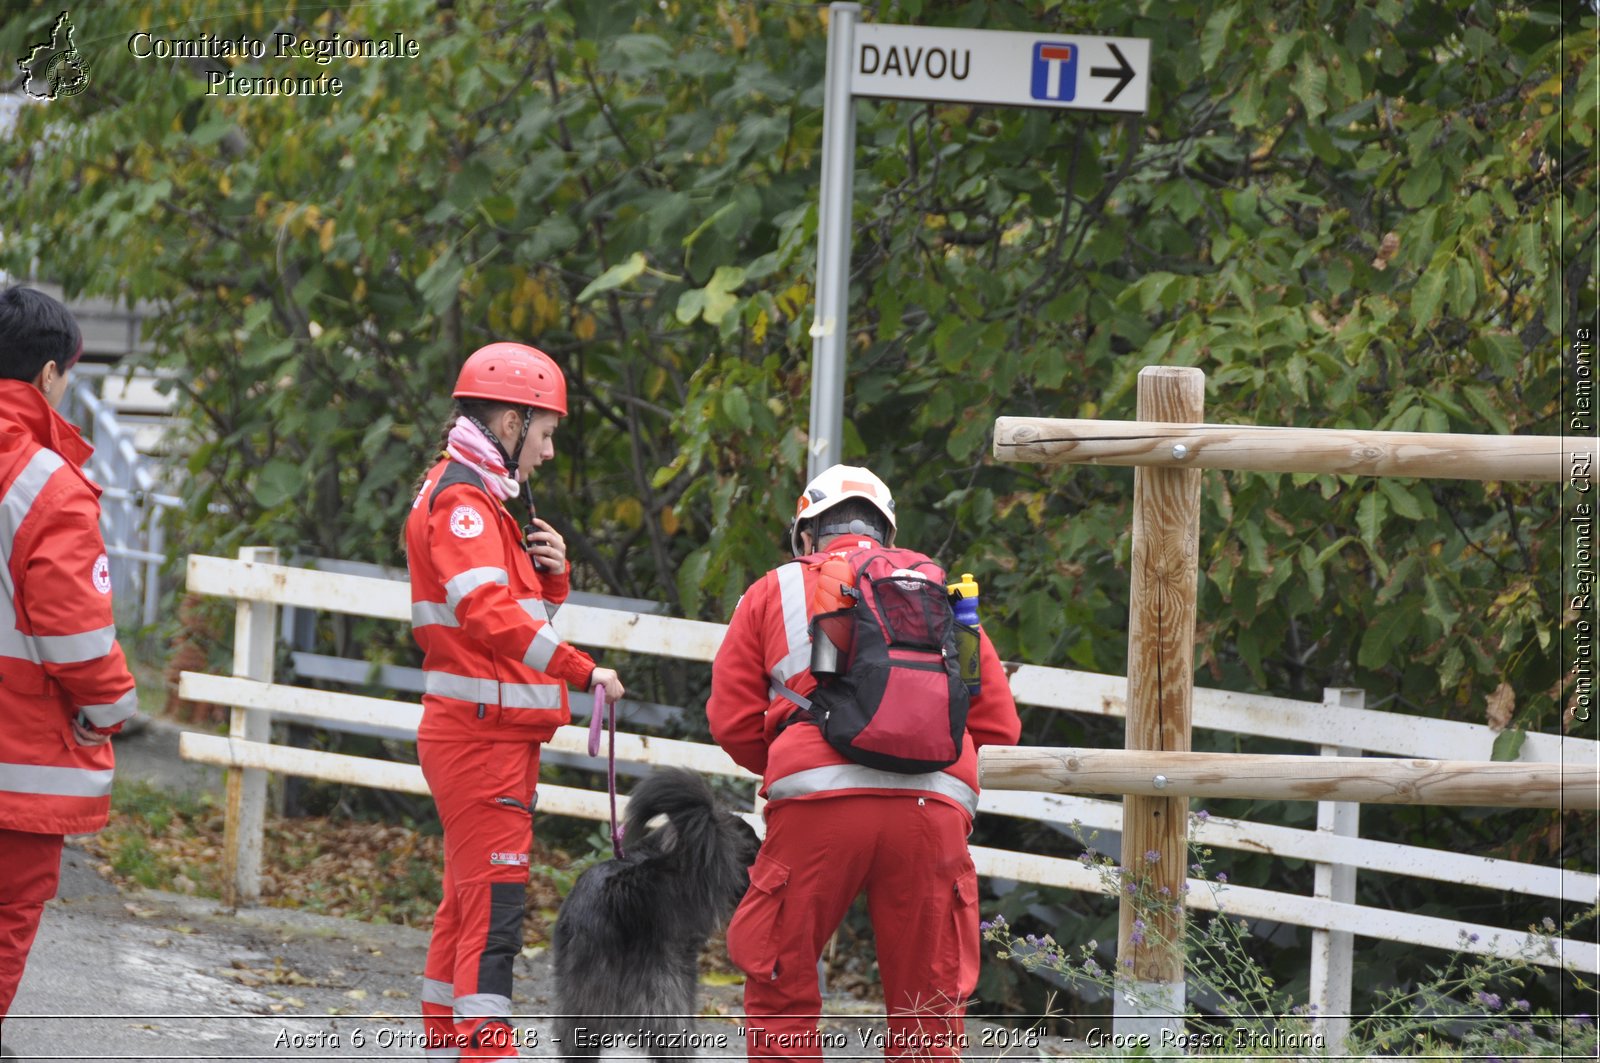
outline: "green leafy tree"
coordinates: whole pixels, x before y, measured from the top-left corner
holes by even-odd
[[[582,587],[665,600],[677,614],[722,620],[750,580],[782,557],[782,523],[804,480],[826,9],[801,4],[708,2],[258,4],[219,15],[195,0],[81,14],[89,87],[77,96],[23,109],[0,153],[0,268],[39,271],[78,291],[152,301],[156,360],[177,368],[190,428],[185,552],[267,542],[298,553],[398,563],[396,534],[464,354],[491,338],[535,341],[567,367],[576,405],[539,500],[571,542]],[[859,103],[845,454],[873,466],[897,489],[904,540],[980,575],[987,627],[1006,657],[1120,674],[1125,664],[1131,476],[1126,470],[995,465],[988,451],[996,415],[1131,417],[1137,369],[1162,362],[1205,368],[1208,420],[1251,424],[1557,434],[1565,326],[1594,316],[1596,22],[1586,6],[1477,0],[890,2],[863,5],[869,21],[1149,37],[1152,106],[1142,117],[877,101]],[[1204,481],[1198,666],[1203,684],[1316,699],[1329,684],[1366,688],[1368,705],[1505,726],[1499,755],[1515,756],[1518,730],[1561,726],[1559,511],[1556,486],[1209,473]],[[1397,836],[1592,868],[1592,819],[1527,816],[1513,833],[1492,816],[1395,814]],[[416,59],[135,58],[124,45],[133,32],[191,38],[204,29],[217,38],[415,38]],[[212,77],[339,77],[339,97],[210,95]],[[1042,715],[1028,719],[1028,741],[1116,741],[1099,724]],[[23,55],[59,12],[39,4],[0,28],[0,55]],[[695,705],[705,675],[661,663],[650,697]],[[377,656],[409,651],[405,640],[360,629],[333,633]],[[1389,902],[1427,909],[1436,899],[1396,887]]]

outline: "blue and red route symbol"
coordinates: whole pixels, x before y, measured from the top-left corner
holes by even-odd
[[[1078,47],[1072,43],[1040,41],[1034,44],[1032,54],[1031,97],[1040,100],[1074,101],[1076,92]]]

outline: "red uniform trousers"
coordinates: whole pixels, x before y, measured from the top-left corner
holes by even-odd
[[[58,884],[64,837],[58,834],[46,834],[0,829],[0,852],[5,856],[0,872],[0,1021],[7,1015],[23,975],[25,964],[40,923],[44,904],[55,896]]]
[[[428,1055],[456,1059],[454,1046],[461,1046],[461,1060],[516,1057],[508,1028],[492,1021],[510,1018],[513,964],[522,947],[522,924],[532,838],[532,818],[539,763],[539,743],[419,740],[419,761],[443,822],[445,852],[442,901],[437,911],[424,972],[422,1003]]]
[[[858,893],[866,892],[889,1019],[888,1059],[960,1057],[965,1004],[976,985],[979,965],[979,915],[976,873],[965,842],[971,822],[964,811],[936,798],[912,795],[857,794],[785,801],[768,807],[766,839],[751,873],[751,885],[726,934],[730,958],[746,973],[747,1054],[750,1059],[815,1060],[824,1056],[817,1037],[821,1004],[816,963]]]

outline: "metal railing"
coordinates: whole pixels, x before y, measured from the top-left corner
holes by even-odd
[[[182,506],[179,497],[160,491],[159,461],[137,449],[134,426],[120,419],[118,409],[101,397],[100,388],[109,372],[101,366],[82,365],[74,372],[60,412],[79,427],[95,450],[85,469],[101,489],[101,524],[111,565],[114,598],[121,612],[133,608],[140,626],[149,626],[158,619],[161,594],[160,568],[166,563],[167,511]]]

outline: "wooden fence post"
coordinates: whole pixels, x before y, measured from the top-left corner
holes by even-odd
[[[1353,935],[1350,931],[1313,930],[1310,972],[1310,999],[1316,1010],[1315,1027],[1322,1035],[1327,1054],[1342,1055],[1350,1027],[1352,994]],[[1355,903],[1356,869],[1352,866],[1317,863],[1314,870],[1314,896],[1348,904]],[[1318,803],[1317,831],[1355,838],[1359,833],[1360,803],[1323,801]],[[1352,688],[1325,688],[1324,705],[1359,709],[1365,707],[1365,691]],[[1321,748],[1322,756],[1360,756],[1360,750],[1325,744]]]
[[[1125,749],[1186,752],[1190,749],[1201,477],[1199,469],[1139,467],[1134,476],[1126,737]],[[1141,890],[1141,897],[1122,891],[1119,913],[1119,973],[1132,984],[1116,996],[1115,1027],[1118,1035],[1147,1036],[1151,1045],[1162,1045],[1162,1032],[1181,1033],[1185,1008],[1183,890],[1186,878],[1188,798],[1125,796],[1121,859],[1125,885]],[[1205,375],[1197,368],[1150,366],[1140,370],[1137,381],[1137,418],[1142,421],[1198,423],[1203,420]]]
[[[223,902],[230,907],[259,901],[266,794],[267,772],[257,769],[230,768],[227,773],[223,890]],[[273,677],[276,643],[277,607],[274,603],[242,600],[237,604],[233,672],[235,676],[271,683]],[[229,739],[264,742],[270,741],[270,714],[263,710],[234,707],[231,711]],[[277,564],[279,552],[273,547],[244,547],[238,552],[240,561],[262,564]]]

